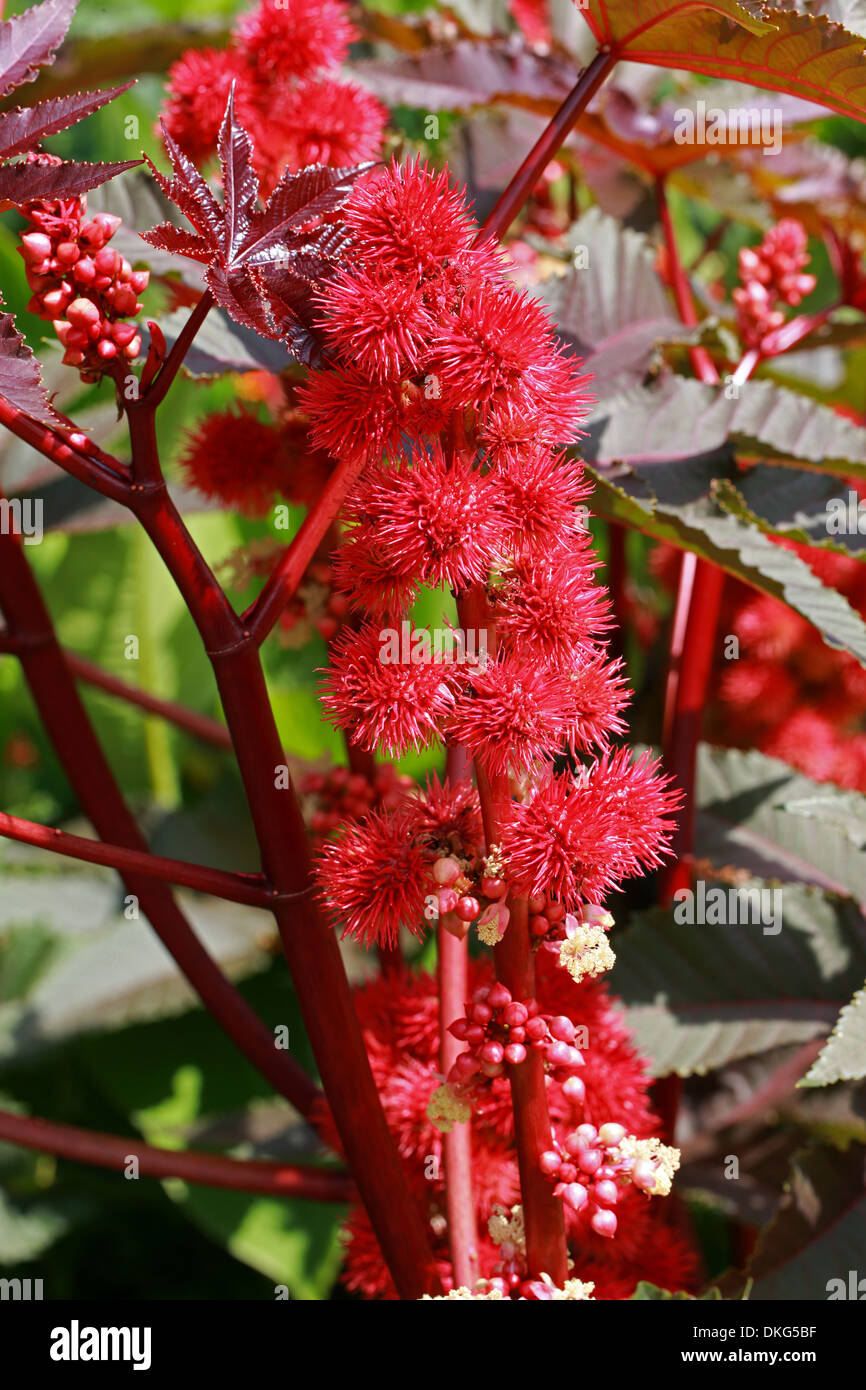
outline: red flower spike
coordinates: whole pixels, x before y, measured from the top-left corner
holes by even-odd
[[[453,706],[453,668],[430,659],[429,633],[419,629],[410,629],[405,645],[400,630],[382,630],[368,623],[357,633],[348,629],[333,643],[330,668],[325,672],[321,686],[323,707],[331,720],[348,733],[351,742],[371,752],[379,746],[392,754],[404,754],[410,747],[421,748],[438,733],[440,722]]]
[[[335,68],[345,61],[350,43],[357,39],[358,33],[348,16],[347,6],[338,0],[260,0],[255,10],[240,17],[234,31],[240,55],[262,76],[271,74],[305,76],[317,70]]]
[[[414,844],[406,816],[394,811],[373,811],[362,822],[346,825],[318,851],[315,872],[321,898],[344,927],[346,935],[367,945],[394,946],[402,926],[419,936],[425,927],[424,904],[429,888],[429,858]]]

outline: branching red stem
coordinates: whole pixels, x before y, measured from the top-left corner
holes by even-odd
[[[134,873],[245,905],[268,909],[272,904],[274,892],[260,875],[248,875],[228,872],[159,856],[147,851],[141,851],[82,837],[0,812],[0,836],[84,862],[102,865],[123,872]]]
[[[500,197],[480,230],[479,240],[501,237],[517,216],[547,165],[556,154],[593,96],[615,66],[618,58],[608,52],[599,52],[581,74],[575,86],[553,117]]]
[[[515,1134],[527,1244],[527,1261],[531,1277],[547,1273],[558,1287],[569,1277],[563,1207],[539,1166],[539,1156],[550,1143],[551,1125],[546,1096],[543,1063],[539,1053],[531,1048],[524,1063],[508,1067],[514,1113]],[[508,901],[511,915],[506,933],[494,952],[497,977],[519,1001],[536,996],[535,973],[528,923],[528,900],[510,897]],[[500,829],[511,813],[512,798],[506,775],[490,779],[476,764],[476,776],[488,848],[501,842]],[[487,631],[487,651],[492,657],[496,650],[496,635],[483,586],[477,585],[458,598],[458,613],[463,631]]]
[[[419,1213],[414,1204],[379,1101],[335,934],[312,897],[309,842],[296,793],[289,779],[257,648],[261,633],[236,618],[159,480],[161,474],[151,413],[134,407],[129,413],[134,477],[148,482],[134,508],[188,603],[212,663],[261,851],[263,873],[281,894],[298,898],[290,908],[280,901],[273,908],[306,1028],[346,1155],[401,1298],[413,1299],[440,1288],[437,1269]],[[278,606],[263,610],[276,621]],[[333,516],[340,504],[335,495]]]
[[[26,1148],[91,1165],[122,1171],[127,1168],[131,1158],[137,1159],[139,1175],[161,1179],[176,1178],[202,1185],[324,1202],[350,1202],[356,1195],[350,1176],[342,1169],[245,1160],[191,1150],[169,1151],[146,1144],[133,1137],[121,1137],[0,1110],[0,1140]]]
[[[148,848],[124,801],[82,703],[22,546],[15,537],[0,534],[0,603],[11,638],[16,641],[22,669],[47,732],[83,810],[100,836],[140,852]],[[273,1035],[228,980],[200,942],[166,887],[146,877],[124,872],[124,882],[199,997],[223,1029],[274,1088],[308,1118],[320,1093],[310,1078],[284,1050],[275,1048]]]

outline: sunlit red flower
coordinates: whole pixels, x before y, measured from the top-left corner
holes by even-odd
[[[430,860],[415,844],[405,815],[393,810],[369,813],[362,822],[349,823],[321,846],[317,854],[315,874],[321,897],[350,937],[366,944],[394,945],[402,926],[419,935],[425,926],[423,911],[425,894],[430,891],[426,876]]]
[[[317,70],[336,67],[346,59],[349,45],[359,36],[349,18],[347,6],[339,0],[260,0],[254,11],[240,16],[235,31],[239,47],[249,62],[263,74],[277,73],[304,76]]]
[[[502,833],[510,880],[528,894],[551,893],[562,901],[576,901],[582,896],[598,902],[624,879],[658,866],[669,847],[672,824],[671,816],[681,798],[658,773],[658,765],[646,753],[632,763],[628,749],[622,749],[578,770],[577,775],[556,774],[537,788],[526,804],[516,804]]]
[[[259,419],[254,409],[241,405],[238,409],[214,413],[204,418],[189,436],[182,459],[185,474],[190,484],[227,506],[254,516],[264,515],[280,492],[291,469],[279,429]]]
[[[214,153],[232,82],[240,82],[242,91],[246,65],[233,49],[219,50],[204,48],[188,50],[170,67],[167,78],[168,99],[161,112],[161,119],[168,133],[195,162],[200,163]]]
[[[437,733],[439,722],[453,704],[451,667],[430,659],[429,634],[412,630],[404,647],[402,632],[382,630],[369,622],[357,633],[348,628],[332,645],[330,666],[324,674],[321,688],[323,706],[334,723],[348,733],[351,742],[370,751],[380,747],[393,754],[404,754],[410,747],[422,747]],[[427,637],[426,648],[416,637]]]

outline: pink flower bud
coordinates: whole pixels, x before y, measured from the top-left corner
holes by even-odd
[[[92,300],[84,298],[76,298],[66,308],[66,317],[73,326],[84,328],[89,330],[100,325],[101,317],[99,309]]]
[[[593,1213],[590,1223],[596,1234],[608,1238],[613,1238],[617,1228],[617,1217],[612,1211],[599,1209]]]

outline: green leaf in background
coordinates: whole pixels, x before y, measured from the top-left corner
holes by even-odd
[[[638,1047],[650,1057],[653,1075],[704,1073],[738,1058],[763,1052],[771,1048],[823,1036],[831,1030],[840,1010],[866,975],[866,936],[862,914],[857,903],[796,884],[768,885],[763,881],[750,880],[738,889],[762,889],[780,894],[782,919],[777,935],[775,924],[750,920],[719,925],[678,923],[667,907],[633,915],[631,927],[616,939],[616,963],[610,977],[611,989],[622,1001]]]
[[[775,544],[757,528],[723,511],[708,493],[719,462],[713,458],[691,459],[647,467],[639,474],[628,468],[607,470],[588,463],[587,471],[596,483],[591,510],[606,520],[634,527],[644,534],[689,550],[757,589],[785,603],[806,618],[830,645],[848,651],[866,667],[866,624],[844,596],[823,583],[799,556]]]
[[[866,824],[866,797],[828,784],[819,784],[780,761],[752,750],[717,748],[702,743],[698,749],[696,852],[720,868],[732,863],[760,877],[806,882],[866,902],[866,860],[852,834],[855,823]],[[814,814],[807,820],[802,807],[812,806]]]
[[[866,986],[856,993],[850,1003],[843,1008],[827,1043],[805,1077],[799,1082],[801,1086],[822,1086],[845,1080],[858,1080],[866,1077]]]
[[[750,1280],[749,1301],[857,1299],[863,1295],[857,1286],[866,1238],[866,1148],[852,1144],[844,1154],[830,1148],[816,1148],[795,1157],[777,1217],[761,1235],[746,1271],[729,1273],[718,1283],[726,1298],[739,1297]],[[852,1270],[855,1274],[853,1293],[849,1284]]]
[[[693,1295],[684,1291],[677,1291],[673,1292],[660,1288],[645,1280],[641,1280],[637,1285],[629,1301],[719,1301],[723,1297],[718,1289],[712,1288],[700,1295]]]

